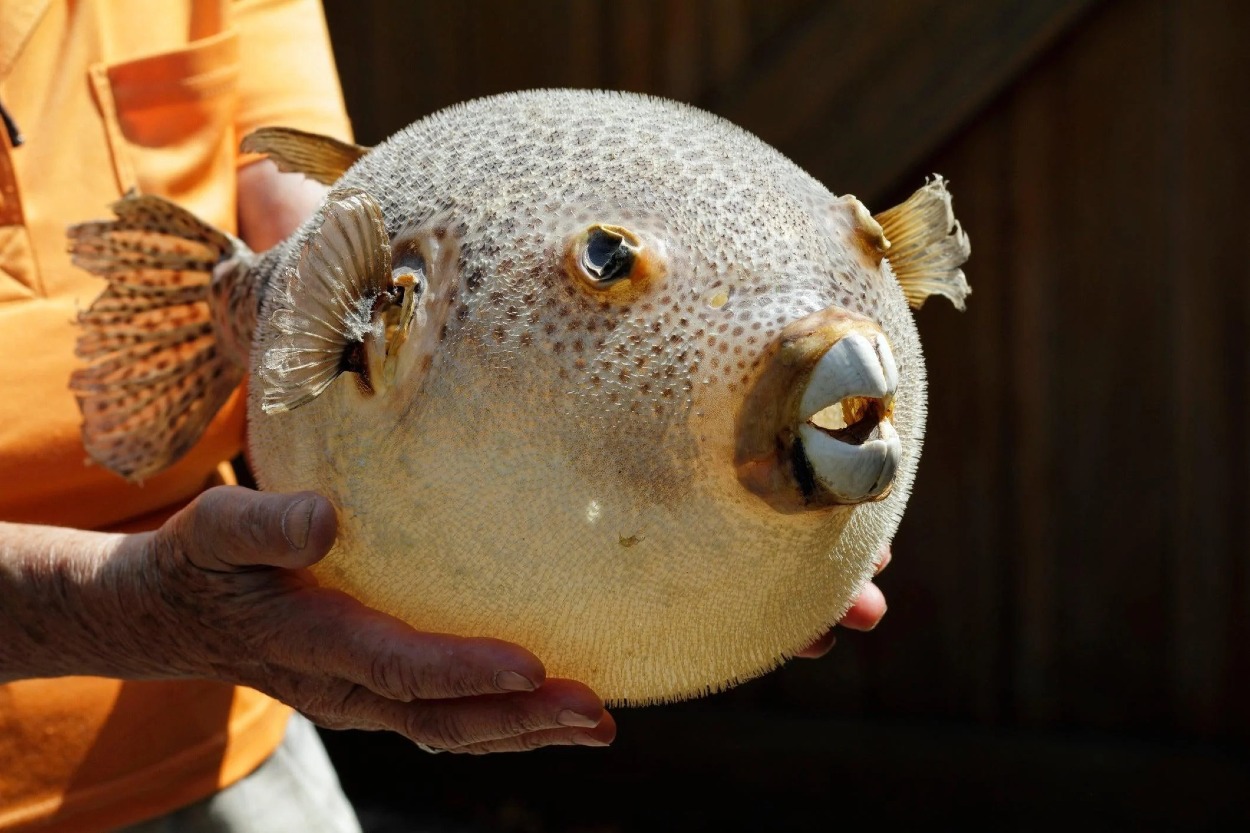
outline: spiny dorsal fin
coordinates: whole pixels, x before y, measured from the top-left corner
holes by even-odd
[[[262,387],[262,409],[267,413],[293,410],[318,396],[342,371],[359,369],[359,364],[344,359],[370,336],[381,336],[383,324],[373,316],[376,301],[389,290],[391,275],[391,250],[380,207],[368,193],[354,188],[334,191],[329,195],[318,226],[310,233],[270,318],[277,336],[260,360],[259,376]]]
[[[970,241],[953,214],[950,194],[941,175],[935,176],[902,204],[875,215],[889,242],[887,257],[910,305],[918,309],[930,295],[938,294],[946,296],[958,310],[965,310],[965,300],[971,289],[960,267],[970,255]]]
[[[242,152],[266,154],[283,172],[297,172],[326,185],[333,185],[353,163],[369,152],[369,148],[345,142],[326,136],[283,127],[267,127],[255,130],[244,137],[240,145]]]
[[[244,376],[244,370],[224,354],[219,343],[209,296],[212,271],[222,259],[251,257],[245,245],[160,197],[129,195],[112,206],[116,220],[78,224],[68,231],[72,262],[106,279],[110,285],[78,319],[81,329],[75,352],[88,363],[72,375],[70,383],[83,415],[82,439],[93,460],[131,481],[140,481],[170,466],[192,447]]]

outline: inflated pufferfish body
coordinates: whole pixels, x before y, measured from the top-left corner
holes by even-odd
[[[479,100],[424,118],[371,151],[281,129],[257,134],[248,145],[334,186],[324,207],[290,239],[262,257],[154,197],[130,198],[115,206],[119,219],[72,231],[78,261],[110,277],[103,312],[119,302],[152,314],[115,265],[121,242],[140,237],[178,280],[165,314],[185,329],[189,307],[214,352],[207,360],[179,356],[187,381],[154,399],[172,402],[163,435],[119,408],[107,374],[132,354],[85,349],[93,363],[74,380],[85,414],[84,439],[97,460],[135,479],[165,467],[192,442],[246,367],[251,369],[249,428],[252,461],[263,489],[320,491],[340,509],[340,537],[318,577],[424,630],[502,637],[535,651],[552,675],[580,678],[612,702],[643,703],[697,696],[764,672],[805,646],[842,615],[898,525],[916,470],[925,416],[925,371],[909,304],[939,291],[962,306],[967,239],[955,222],[940,178],[876,220],[854,197],[836,197],[775,150],[723,120],[680,104],[628,94],[542,90]],[[88,343],[112,324],[85,314]],[[185,274],[203,274],[194,298]]]

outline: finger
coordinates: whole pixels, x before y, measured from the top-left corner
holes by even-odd
[[[203,493],[172,520],[170,525],[178,547],[193,564],[207,570],[232,571],[260,566],[295,568],[307,567],[322,558],[333,543],[337,529],[337,519],[332,505],[323,497],[312,492],[300,492],[288,494],[258,492],[240,487],[216,487]]]
[[[875,569],[875,574],[879,574],[888,566],[892,559],[892,547],[887,543],[878,554]]]
[[[389,699],[401,701],[450,699],[486,694],[533,691],[544,683],[546,671],[538,658],[520,646],[497,639],[420,632],[400,620],[366,606],[344,593],[324,588],[310,588],[288,596],[280,613],[284,624],[267,645],[275,661],[295,670],[345,679]]]
[[[839,623],[843,627],[859,631],[870,631],[876,627],[886,613],[887,607],[884,596],[880,590],[875,584],[870,582],[863,588],[851,607]]]
[[[798,652],[795,656],[799,658],[812,659],[820,658],[828,653],[834,646],[836,642],[835,633],[831,630],[826,632],[810,645]]]
[[[407,704],[379,698],[377,717],[380,722],[414,741],[439,749],[452,749],[513,738],[541,731],[567,729],[588,730],[599,726],[606,713],[599,698],[586,686],[571,680],[549,680],[543,687],[533,692],[436,701],[417,701]]]
[[[839,623],[844,626],[862,630],[871,630],[880,621],[885,611],[884,597],[875,585],[871,585],[872,589],[866,591],[871,597],[874,590],[880,599],[879,612],[873,606],[878,601],[873,598],[858,597],[852,607]],[[834,646],[837,640],[831,629],[804,649],[795,654],[796,658],[813,659],[824,657]],[[891,546],[887,544],[882,547],[877,556],[875,564],[875,574],[879,574],[890,562],[892,558]]]
[[[573,745],[593,747],[604,747],[610,745],[615,738],[617,732],[615,721],[609,713],[605,712],[600,724],[592,729],[578,730],[564,729],[539,731],[504,739],[468,745],[447,750],[454,753],[479,755],[491,753],[528,751],[548,746],[566,746]]]

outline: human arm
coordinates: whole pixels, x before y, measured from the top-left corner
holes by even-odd
[[[520,647],[496,640],[421,633],[336,591],[319,587],[307,568],[327,553],[337,529],[333,507],[312,493],[264,494],[236,487],[220,487],[204,493],[155,532],[122,535],[0,523],[0,680],[87,674],[133,679],[207,678],[254,687],[295,707],[325,727],[393,730],[430,747],[475,753],[529,749],[552,744],[604,745],[612,740],[616,727],[597,696],[582,683],[546,679],[540,660]]]
[[[263,127],[290,127],[350,142],[352,136],[320,0],[236,0],[231,10],[240,35],[237,104],[234,116],[234,132],[239,139]],[[271,161],[251,154],[240,157],[237,177],[239,233],[253,250],[262,252],[288,236],[318,205],[329,188],[298,174],[281,174]]]
[[[492,640],[469,640],[419,633],[338,593],[321,590],[304,568],[325,553],[334,538],[334,512],[323,498],[309,498],[322,508],[320,534],[291,534],[290,496],[269,496],[238,489],[208,492],[157,532],[139,536],[112,536],[46,527],[9,526],[0,531],[0,598],[5,599],[0,639],[0,678],[86,674],[135,679],[205,678],[259,688],[329,726],[395,729],[430,747],[491,751],[605,737],[558,731],[602,724],[603,708],[595,694],[577,683],[543,680],[542,666],[528,651]],[[243,232],[259,249],[288,232],[319,198],[319,186],[304,188],[300,176],[280,176],[266,162],[240,170],[240,205],[262,208],[242,221]],[[543,698],[561,707],[544,721],[528,707],[542,708]],[[446,701],[415,709],[407,706],[416,699]],[[527,694],[528,698],[477,695]]]
[[[329,190],[326,186],[297,174],[280,172],[274,163],[266,159],[243,166],[237,171],[239,236],[255,251],[263,251],[280,242],[297,229],[299,225],[313,213]]]

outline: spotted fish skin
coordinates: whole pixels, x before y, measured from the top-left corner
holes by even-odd
[[[638,446],[657,442],[696,411],[730,416],[763,360],[766,348],[787,323],[834,304],[889,323],[887,329],[903,344],[910,344],[915,328],[894,278],[854,244],[854,219],[822,185],[758,139],[724,120],[675,102],[630,95],[549,91],[488,99],[452,108],[407,128],[369,154],[335,185],[362,189],[376,197],[398,252],[407,234],[431,224],[447,229],[461,249],[434,363],[464,350],[476,361],[456,365],[455,386],[524,387],[540,402],[559,401],[581,422],[597,424],[600,438],[614,438],[610,454],[625,471],[620,481],[645,491],[687,478],[677,464],[702,458],[694,446],[657,460],[637,453]],[[562,274],[561,255],[568,235],[602,220],[649,233],[664,246],[669,275],[638,298],[623,302],[584,291]],[[596,471],[602,462],[577,451],[583,431],[570,431],[570,454]],[[301,239],[289,240],[278,261],[296,258]],[[476,378],[477,367],[489,369],[486,380]]]
[[[925,371],[915,324],[900,282],[910,282],[904,263],[891,263],[884,230],[853,197],[838,197],[775,150],[728,122],[681,104],[637,95],[578,91],[536,91],[473,101],[423,119],[359,158],[333,186],[332,198],[300,231],[261,258],[237,260],[232,279],[249,283],[255,309],[214,307],[219,319],[257,321],[249,357],[249,442],[258,480],[266,490],[320,490],[340,509],[340,537],[318,577],[426,630],[493,636],[522,643],[543,659],[551,675],[581,678],[613,703],[645,703],[699,696],[763,673],[804,647],[844,613],[899,523],[916,471],[925,423]],[[812,498],[821,488],[783,411],[831,348],[835,332],[876,348],[890,391],[847,396],[846,414],[876,407],[873,418],[896,433],[889,487],[849,504]],[[627,280],[608,288],[580,279],[578,241],[603,232],[637,243],[637,264]],[[299,392],[322,334],[316,322],[329,314],[358,342],[310,394]],[[936,221],[956,253],[940,257],[940,290],[962,302],[966,240],[952,218]],[[767,476],[744,477],[742,437],[753,431],[764,438],[762,458],[747,461]],[[344,283],[358,288],[329,307],[308,304]]]
[[[84,417],[83,447],[96,462],[136,483],[172,464],[191,448],[244,377],[246,362],[240,362],[242,338],[223,337],[223,330],[238,333],[238,318],[254,321],[256,283],[248,279],[237,282],[243,303],[213,303],[211,284],[212,270],[226,257],[249,263],[255,258],[242,242],[203,223],[167,201],[132,194],[114,205],[115,220],[80,224],[68,230],[73,263],[106,278],[110,285],[77,320],[82,329],[75,351],[87,364],[73,373],[70,383]]]

